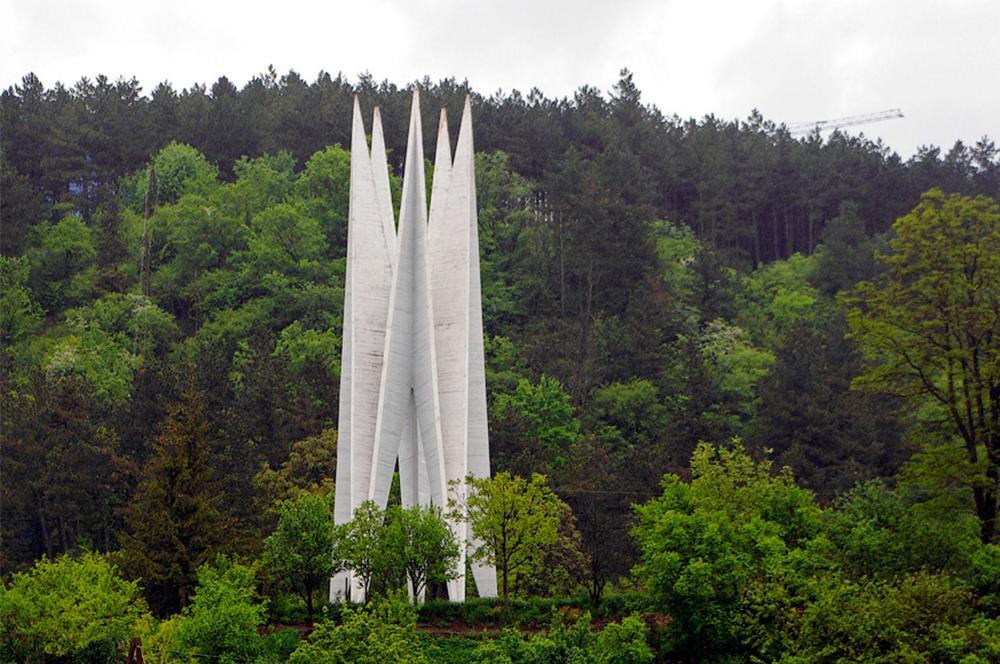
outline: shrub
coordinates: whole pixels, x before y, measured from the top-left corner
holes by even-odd
[[[522,664],[546,664],[554,662],[585,662],[597,664],[643,664],[653,661],[654,655],[647,642],[648,629],[639,616],[627,617],[617,624],[611,623],[599,632],[591,631],[591,614],[585,613],[574,621],[565,623],[554,614],[551,630],[546,634],[537,634],[526,639],[516,630],[505,630],[499,637],[484,642],[476,651],[476,660],[488,664],[508,664],[513,661]]]
[[[293,664],[386,664],[390,663],[411,664],[423,664],[428,661],[422,650],[421,643],[416,631],[416,613],[403,594],[376,600],[366,606],[358,607],[344,606],[341,623],[337,624],[328,620],[318,624],[306,643],[299,646],[288,660]]]
[[[203,565],[198,571],[198,583],[192,603],[184,609],[184,618],[180,628],[180,638],[182,646],[196,656],[221,660],[250,659],[259,653],[262,643],[257,629],[263,624],[266,606],[255,601],[255,581],[254,570],[250,567],[233,562],[220,555],[214,562]]]
[[[136,583],[123,580],[106,557],[92,552],[86,552],[76,558],[65,555],[53,560],[42,557],[29,572],[14,575],[9,587],[0,587],[0,658],[4,661],[41,661],[53,658],[94,662],[110,662],[119,660],[118,650],[135,632],[140,621],[147,613],[146,605],[139,595]]]

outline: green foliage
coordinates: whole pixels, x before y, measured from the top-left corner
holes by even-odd
[[[664,478],[662,496],[636,508],[638,520],[633,530],[643,558],[635,573],[646,585],[654,601],[672,616],[670,646],[696,653],[725,652],[739,649],[743,640],[762,640],[762,636],[746,634],[742,615],[776,610],[771,600],[760,606],[756,596],[760,582],[781,584],[788,554],[820,530],[820,512],[809,493],[797,487],[787,469],[773,475],[770,462],[754,462],[738,445],[728,449],[702,444],[697,448],[691,462],[693,479],[688,485],[672,474]],[[759,617],[748,620],[756,626]]]
[[[174,405],[152,457],[144,470],[144,477],[132,501],[127,515],[128,531],[121,536],[124,567],[137,578],[141,576],[148,601],[161,614],[168,614],[186,605],[194,585],[197,571],[202,564],[214,558],[232,536],[227,530],[228,520],[220,511],[218,489],[210,461],[211,441],[203,400],[197,393],[188,393],[182,403]]]
[[[647,643],[648,630],[641,618],[635,615],[623,618],[620,623],[610,623],[600,632],[592,632],[590,613],[585,613],[572,623],[565,624],[554,614],[552,627],[547,634],[537,634],[526,640],[515,630],[505,630],[500,637],[486,641],[478,649],[476,661],[499,664],[504,663],[529,664],[562,663],[640,664],[652,662],[655,656]]]
[[[384,546],[387,552],[394,552],[409,581],[416,602],[429,583],[441,583],[458,577],[459,544],[443,516],[440,508],[419,506],[407,508],[394,505],[388,509]]]
[[[197,574],[197,586],[190,605],[185,608],[179,630],[180,644],[191,655],[225,662],[248,661],[261,651],[262,644],[258,629],[263,623],[266,610],[264,604],[255,601],[255,569],[219,556],[215,560],[200,567]]]
[[[339,624],[329,621],[319,623],[306,642],[299,646],[288,661],[292,664],[384,664],[388,662],[398,662],[402,664],[422,664],[429,661],[424,654],[416,630],[416,612],[401,596],[373,602],[363,607],[346,607]]]
[[[964,518],[941,517],[928,512],[921,503],[908,499],[905,490],[891,491],[878,481],[871,481],[857,486],[840,498],[836,508],[826,515],[825,533],[832,545],[830,555],[838,562],[838,566],[853,577],[891,578],[925,569],[941,570],[963,578],[967,575],[973,558],[980,549],[975,519],[970,515]]]
[[[156,205],[163,205],[175,203],[185,194],[207,195],[217,185],[218,169],[212,164],[195,148],[183,143],[172,142],[160,150],[154,157],[151,164],[156,176]],[[135,212],[142,213],[145,202],[148,183],[147,172],[141,171],[133,174],[126,180],[125,189],[129,204]]]
[[[719,400],[709,406],[709,418],[729,431],[739,431],[742,424],[750,419],[755,411],[757,386],[766,376],[774,362],[774,356],[770,351],[754,346],[746,331],[721,319],[716,319],[707,323],[698,335],[691,339],[707,374],[706,378],[718,392]],[[682,343],[687,340],[684,334],[680,338]]]
[[[668,412],[666,406],[661,402],[655,386],[650,381],[637,379],[626,383],[613,383],[595,390],[591,401],[593,413],[612,430],[603,430],[599,434],[603,440],[628,441],[635,445],[648,444],[662,436],[668,425]]]
[[[945,575],[922,572],[902,577],[895,583],[862,582],[858,584],[818,580],[816,598],[805,610],[800,631],[782,662],[849,661],[894,662],[993,662],[1000,654],[1000,622],[976,616],[971,595],[968,590]]]
[[[312,155],[308,160],[295,185],[295,191],[301,198],[306,200],[310,216],[318,220],[326,237],[329,248],[337,256],[346,255],[347,221],[349,198],[350,153],[338,145],[328,146]]]
[[[0,588],[0,657],[5,661],[39,662],[46,661],[119,662],[118,649],[133,635],[137,625],[146,613],[146,606],[139,594],[136,583],[122,579],[114,565],[104,556],[88,551],[75,558],[65,555],[53,560],[43,557],[27,572],[15,574],[8,585]]]
[[[78,376],[91,386],[99,400],[113,404],[125,402],[131,394],[135,372],[157,355],[162,353],[179,334],[172,317],[144,296],[111,294],[84,306],[66,311],[65,333],[48,347],[42,366],[51,379],[66,375]]]
[[[0,346],[7,348],[29,338],[40,327],[43,317],[43,312],[38,304],[34,300],[28,284],[30,268],[28,260],[23,257],[0,256]]]
[[[479,544],[470,554],[471,559],[483,561],[496,566],[502,595],[506,600],[517,586],[519,576],[537,568],[550,546],[558,541],[561,501],[550,489],[544,476],[536,474],[529,480],[502,471],[491,478],[467,478],[468,493],[463,504],[452,500],[449,505],[453,518],[466,519],[470,525],[472,536]]]
[[[527,435],[540,442],[543,448],[553,455],[553,463],[558,466],[565,462],[565,456],[570,446],[579,439],[580,424],[576,417],[570,396],[565,392],[558,381],[543,374],[536,385],[523,378],[519,380],[513,394],[499,394],[493,404],[494,417],[503,417],[508,414],[524,419],[528,424]]]
[[[387,548],[385,535],[385,512],[377,507],[373,501],[369,500],[362,503],[354,512],[350,521],[337,527],[335,536],[334,559],[342,562],[343,567],[350,570],[361,580],[365,601],[371,600],[372,582],[377,574],[386,572],[394,567],[393,563],[396,559],[396,553]]]
[[[335,569],[332,557],[334,530],[330,495],[303,493],[296,498],[284,501],[278,507],[278,524],[275,530],[265,541],[265,564],[274,576],[301,595],[306,602],[308,616],[312,618],[315,592],[322,589]]]
[[[1000,407],[1000,317],[996,314],[1000,295],[1000,208],[995,201],[982,196],[973,198],[930,190],[914,210],[896,221],[889,251],[879,256],[887,272],[877,282],[863,282],[844,300],[850,308],[848,319],[854,336],[868,359],[867,371],[854,381],[858,388],[900,395],[914,411],[931,403],[938,413],[937,419],[950,434],[962,440],[967,457],[974,464],[985,454],[985,474],[970,482],[983,540],[988,542],[995,533],[1000,472],[1000,421],[994,415]]]
[[[97,252],[93,232],[78,215],[67,215],[55,224],[42,222],[33,227],[31,245],[26,254],[31,266],[29,283],[41,306],[48,311],[55,311],[84,301],[93,294],[96,284],[97,273],[95,263]]]
[[[318,434],[293,443],[287,459],[281,465],[280,469],[272,469],[266,463],[254,477],[254,483],[265,493],[265,499],[271,507],[284,501],[295,498],[302,492],[315,494],[332,495],[334,491],[334,479],[336,472],[337,431],[333,429],[325,429]]]

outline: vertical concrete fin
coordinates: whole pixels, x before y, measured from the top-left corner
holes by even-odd
[[[399,227],[397,231],[397,247],[384,356],[385,360],[370,480],[369,495],[379,505],[385,505],[401,438],[406,426],[411,391],[415,407],[418,435],[424,447],[432,499],[435,504],[446,505],[446,483],[441,455],[440,412],[438,404],[436,366],[431,318],[433,309],[428,284],[427,243],[427,213],[419,103],[419,92],[415,90],[411,111]]]
[[[440,112],[433,175],[429,217],[429,239],[431,248],[435,246],[435,228],[444,212],[445,199],[452,168],[452,159],[446,109],[442,108]]]
[[[484,335],[482,308],[477,207],[475,179],[475,159],[471,109],[471,101],[468,96],[465,101],[456,158],[461,151],[463,165],[466,169],[459,177],[466,181],[469,189],[467,221],[469,232],[469,273],[468,377],[467,456],[466,473],[476,478],[488,478],[490,474],[487,401],[486,397]],[[478,593],[481,597],[497,597],[497,583],[495,567],[477,562],[471,566]],[[467,525],[466,538],[472,540],[471,529]]]
[[[371,149],[371,165],[373,172],[377,200],[385,237],[389,243],[388,250],[391,255],[395,250],[396,229],[393,209],[385,143],[380,113],[380,109],[376,107],[373,113],[372,142]]]

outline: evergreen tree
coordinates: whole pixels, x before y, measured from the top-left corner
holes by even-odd
[[[122,535],[122,554],[126,570],[142,581],[150,605],[161,615],[172,614],[187,604],[195,585],[198,567],[226,549],[228,522],[218,508],[219,500],[211,466],[212,440],[203,400],[199,394],[189,391],[172,407],[153,455],[144,468],[142,481],[128,511],[127,519],[128,531]]]

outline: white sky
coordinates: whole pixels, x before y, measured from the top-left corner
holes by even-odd
[[[623,66],[632,70],[646,101],[684,118],[712,113],[724,118],[743,117],[756,107],[770,120],[792,122],[826,119],[899,107],[907,117],[863,127],[868,136],[878,136],[905,157],[925,143],[949,147],[958,138],[971,144],[985,133],[1000,144],[1000,0],[685,0],[503,0],[367,0],[311,2],[300,0],[166,0],[0,0],[0,86],[7,88],[32,70],[49,86],[58,80],[70,85],[84,75],[136,76],[147,92],[164,79],[180,88],[226,75],[239,86],[272,63],[280,74],[292,67],[311,82],[319,71],[343,72],[353,80],[364,70],[402,85],[419,77],[467,79],[479,93],[537,87],[550,96],[567,96],[584,83],[609,91]]]

